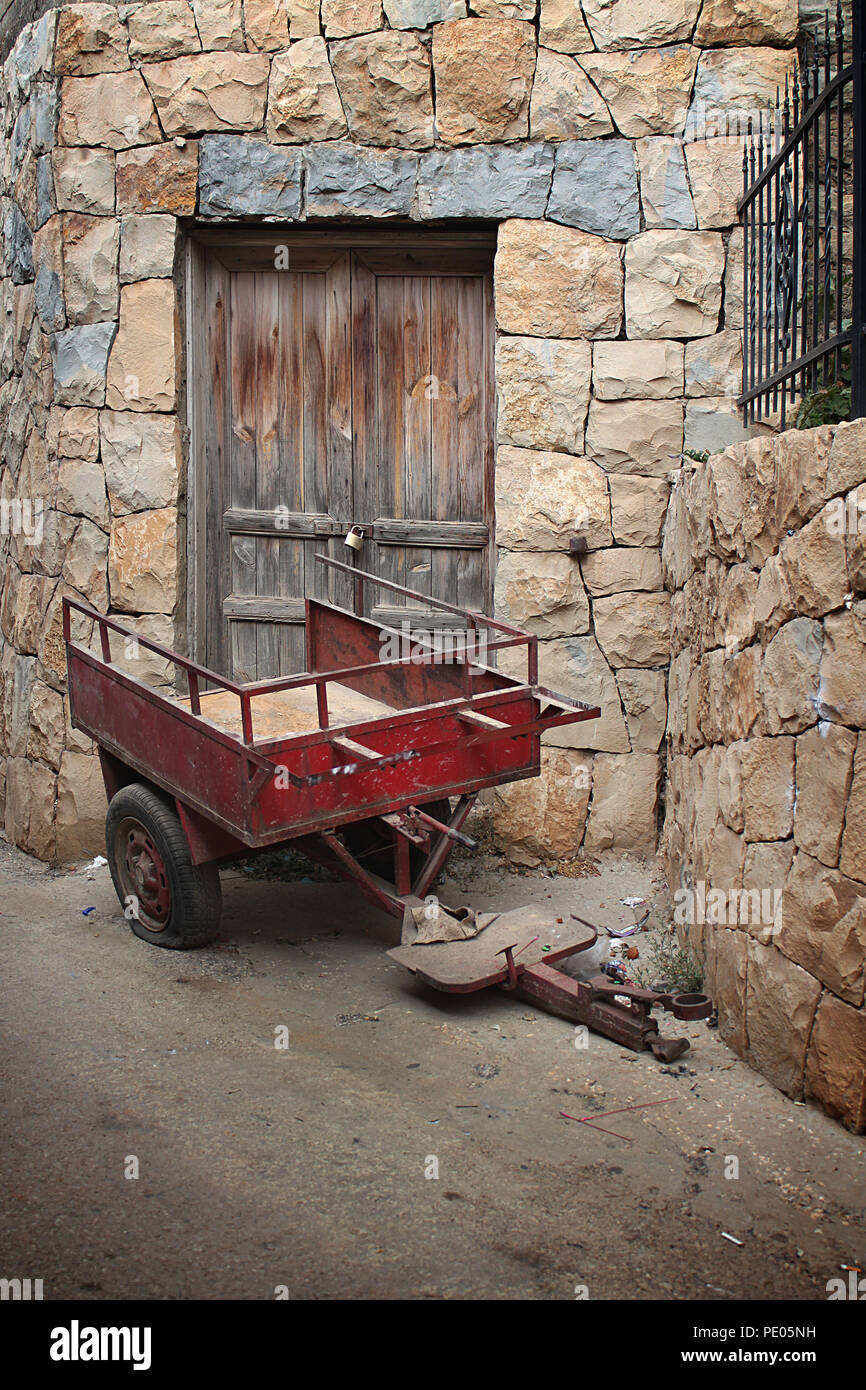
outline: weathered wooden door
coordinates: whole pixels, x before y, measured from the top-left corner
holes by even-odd
[[[304,669],[304,596],[326,597],[350,607],[351,584],[313,559],[318,551],[447,601],[482,609],[490,604],[494,419],[491,247],[486,237],[368,235],[366,241],[320,232],[283,243],[283,269],[274,269],[274,237],[213,242],[195,254],[190,310],[200,319],[193,335],[193,426],[197,500],[192,533],[197,647],[207,665],[246,681]],[[408,616],[399,597],[371,589],[368,612],[389,624]],[[352,524],[367,529],[360,553],[347,548],[343,539]],[[422,601],[411,606],[414,625],[430,621]]]

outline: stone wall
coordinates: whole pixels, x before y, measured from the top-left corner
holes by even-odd
[[[731,447],[683,474],[672,494],[664,535],[664,572],[672,598],[672,656],[669,693],[667,810],[663,845],[679,918],[705,963],[708,988],[719,1005],[719,1030],[732,1047],[790,1096],[813,1098],[855,1130],[866,1129],[866,520],[866,420],[837,427],[784,434]]]
[[[488,219],[500,224],[495,276],[498,395],[496,607],[540,634],[542,680],[604,707],[600,723],[551,735],[542,778],[497,798],[497,834],[518,856],[572,856],[580,848],[655,849],[670,624],[658,550],[671,470],[683,449],[726,445],[742,433],[731,403],[739,385],[741,271],[734,208],[740,185],[741,145],[714,132],[772,99],[794,60],[796,0],[582,0],[383,0],[150,0],[142,5],[72,4],[23,28],[3,68],[0,499],[8,505],[0,535],[0,801],[8,836],[35,854],[65,861],[101,843],[102,793],[92,749],[69,727],[60,627],[60,596],[68,591],[139,622],[142,632],[184,647],[185,424],[181,250],[184,220]],[[41,508],[39,541],[20,522],[25,507]],[[586,544],[582,558],[568,552],[574,534]]]

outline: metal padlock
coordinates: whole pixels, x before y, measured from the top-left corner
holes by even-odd
[[[364,534],[361,526],[356,525],[350,528],[345,538],[345,544],[354,550],[359,551],[362,547],[364,539]]]

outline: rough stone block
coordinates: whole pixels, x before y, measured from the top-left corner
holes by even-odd
[[[251,131],[261,128],[264,121],[270,63],[265,54],[217,51],[181,57],[162,62],[146,64],[141,69],[154,102],[165,134],[170,137],[183,137],[209,131]],[[143,144],[159,137],[151,135],[131,143]],[[79,140],[75,143],[98,143]]]
[[[773,841],[787,838],[792,832],[795,794],[794,771],[794,739],[789,737],[770,738],[760,737],[739,744],[737,754],[740,764],[739,774],[742,780],[743,826],[747,841]]]
[[[331,63],[352,138],[370,145],[422,148],[433,144],[433,118],[430,59],[426,49],[414,35],[399,31],[389,31],[339,41],[330,46]]]
[[[151,97],[138,70],[86,77],[70,77],[63,80],[59,129],[59,138],[62,144],[73,146],[104,146],[117,150],[160,140],[161,133]]]
[[[665,136],[650,136],[638,141],[636,147],[640,171],[641,197],[646,228],[689,229],[697,228],[696,214],[687,178],[682,145],[680,141]]]
[[[534,143],[523,145],[483,145],[450,150],[435,150],[421,157],[418,170],[418,216],[422,219],[454,217],[499,218],[524,217],[543,217],[550,188],[554,160],[553,151],[546,145]]]
[[[766,717],[767,732],[771,735],[782,733],[797,733],[816,723],[818,718],[818,692],[823,633],[821,624],[804,617],[795,619],[783,626],[769,644],[765,652],[761,678],[761,689]]]
[[[269,145],[265,142],[234,135],[207,136],[201,140],[199,183],[200,194],[199,207],[202,216],[274,216],[295,220],[300,215],[302,155],[298,149]]]
[[[729,329],[718,334],[698,339],[685,346],[685,394],[689,397],[729,397],[737,395],[741,389],[742,375],[742,333]]]
[[[500,545],[516,550],[567,551],[572,535],[579,534],[584,537],[590,549],[611,544],[610,506],[604,472],[589,460],[560,453],[542,452],[501,446],[497,452],[496,486],[497,539]]]
[[[623,852],[655,853],[657,838],[657,815],[660,769],[659,758],[653,754],[636,752],[625,756],[599,753],[593,762],[593,792],[592,807],[585,838],[585,851],[591,855],[608,849]]]
[[[797,65],[796,54],[768,47],[727,47],[707,49],[701,54],[696,73],[686,127],[687,135],[699,138],[718,136],[725,131],[735,113],[742,113],[743,133],[748,116],[774,103],[777,90],[784,91],[786,76],[791,87]]]
[[[617,337],[622,323],[622,267],[618,248],[604,240],[578,230],[542,221],[515,219],[501,224],[495,266],[495,294],[497,323],[502,332],[549,337]]]
[[[671,337],[691,338],[707,336],[717,333],[721,301],[721,283],[724,266],[724,250],[721,236],[713,232],[675,232],[652,230],[635,237],[626,248],[625,302],[628,333],[630,337],[660,338]]]
[[[306,204],[306,216],[311,217],[336,217],[348,215],[370,217],[410,215],[417,172],[417,156],[396,152],[363,149],[347,144],[311,145],[304,153]]]
[[[151,279],[124,285],[121,292],[120,321],[109,359],[105,405],[114,410],[173,411],[176,399],[176,369],[177,313],[173,283],[169,280]]]
[[[684,349],[681,343],[668,340],[618,340],[596,342],[593,347],[593,390],[595,397],[602,401],[651,399],[656,400],[682,396],[684,375],[683,367]]]
[[[178,421],[171,416],[124,411],[103,410],[99,422],[102,447],[102,462],[112,510],[115,516],[133,512],[162,509],[174,505],[177,497],[180,456],[180,429]]]
[[[496,787],[494,794],[494,834],[497,844],[519,863],[574,859],[579,849],[583,838],[592,780],[592,758],[582,753],[563,749],[543,748],[541,755],[541,776]]]
[[[730,136],[721,135],[705,140],[688,141],[684,146],[698,228],[728,228],[739,223],[737,204],[743,192],[743,138],[738,133]]]
[[[61,461],[58,472],[57,499],[57,508],[72,515],[83,516],[100,527],[107,528],[109,518],[105,487],[104,471],[100,463],[67,458]]]
[[[591,378],[591,348],[588,342],[580,340],[552,340],[529,337],[500,337],[496,347],[496,378],[499,402],[497,431],[499,442],[527,448],[545,449],[582,454]]]
[[[719,1036],[740,1056],[745,1056],[747,1046],[746,1021],[746,995],[748,938],[745,933],[717,926],[708,928],[705,985],[717,1008]]]
[[[596,635],[607,660],[615,667],[650,667],[668,665],[670,653],[670,596],[665,593],[639,593],[635,592],[596,599],[593,608]]]
[[[785,886],[782,924],[777,943],[780,949],[839,996],[858,1007],[863,1003],[866,966],[866,887],[801,852],[796,856]]]
[[[824,641],[820,677],[820,712],[823,717],[861,729],[866,728],[866,684],[862,675],[866,667],[866,603],[859,602],[850,610],[828,615],[824,624]]]
[[[796,770],[797,792],[794,822],[794,841],[799,848],[830,868],[838,866],[857,738],[852,731],[840,725],[823,722],[799,737],[796,744]],[[853,857],[841,867],[848,876],[866,881],[866,861],[858,874]],[[849,809],[849,821],[854,819]]]
[[[160,510],[135,513],[117,519],[112,523],[108,561],[108,574],[112,607],[124,612],[169,614],[173,612],[177,596],[177,513],[172,507]]]
[[[640,208],[634,152],[630,143],[622,139],[588,143],[578,140],[558,144],[556,152],[556,165],[547,212],[550,219],[613,239],[626,239],[640,231]]]
[[[593,399],[590,405],[586,437],[586,452],[608,472],[667,477],[683,449],[683,411],[680,401],[619,401],[607,402]]]
[[[665,672],[645,669],[629,670],[619,669],[615,676],[626,717],[632,750],[657,753],[664,737],[667,719],[667,682]]]
[[[824,843],[831,842],[833,829],[841,833],[843,813],[844,823],[840,866],[842,873],[866,885],[866,736],[859,734],[853,765],[853,779],[850,784],[850,794],[846,807],[845,800],[850,763],[845,763],[845,753],[850,758],[850,744],[854,737],[851,731],[832,725],[840,751],[836,760],[834,794],[828,807],[829,832]]]
[[[845,539],[833,526],[833,514],[825,509],[796,534],[785,539],[780,549],[780,557],[786,580],[796,608],[799,613],[815,617],[821,617],[844,604],[849,588]]]
[[[99,406],[104,403],[108,357],[117,326],[113,322],[78,326],[53,334],[51,344],[55,391],[55,399],[58,404]]]
[[[58,76],[82,76],[118,71],[129,68],[126,33],[115,6],[111,4],[84,3],[64,6],[58,12],[54,59],[54,70]]]
[[[287,48],[289,40],[289,5],[274,6],[273,0],[244,0],[243,10],[244,28],[247,38],[247,46],[252,49],[269,52]],[[319,0],[315,0],[315,33],[318,34],[319,20]],[[296,27],[291,38],[296,39],[304,36]]]
[[[613,538],[618,545],[633,546],[657,546],[660,541],[668,504],[670,488],[665,479],[645,478],[639,475],[620,475],[612,474],[609,479],[612,515]]]
[[[241,49],[245,48],[242,24],[242,0],[191,0],[203,48],[207,50],[216,50]]]
[[[53,770],[41,763],[12,757],[6,763],[5,808],[5,833],[10,842],[41,859],[50,861],[54,856],[54,813],[56,786],[56,777]]]
[[[601,52],[582,55],[579,61],[604,98],[619,134],[629,139],[655,135],[680,135],[685,124],[699,50],[688,45],[667,47],[638,49],[628,52]]]
[[[297,41],[285,52],[277,55],[272,63],[269,87],[267,128],[269,139],[282,142],[326,141],[344,136],[349,129],[328,59],[325,40],[317,36]]]
[[[113,214],[115,204],[115,154],[109,150],[72,147],[58,147],[51,153],[57,209],[95,214]]]
[[[797,0],[704,0],[695,34],[695,43],[707,47],[737,44],[768,44],[780,47],[792,44],[797,37],[800,18]]]
[[[581,570],[588,593],[594,597],[598,597],[632,591],[657,591],[663,588],[660,559],[657,548],[619,547],[608,549],[599,549],[586,554],[581,561]]]
[[[66,213],[63,218],[64,296],[69,324],[85,324],[117,319],[118,311],[118,269],[119,225],[114,218],[96,217],[78,213]]]
[[[380,0],[321,0],[321,11],[322,25],[327,38],[345,38],[378,30],[381,26],[382,5]]]
[[[829,994],[824,994],[818,1008],[807,1060],[805,1083],[806,1097],[818,1100],[825,1109],[857,1133],[863,1133],[866,1128],[866,1011],[854,1009]]]
[[[542,735],[543,745],[622,753],[630,751],[630,741],[614,676],[592,635],[588,634],[541,642],[539,646],[539,681],[545,687],[600,708],[600,718],[554,728]],[[526,671],[525,649],[505,649],[500,655],[500,667],[507,674],[524,679]]]
[[[613,127],[606,104],[578,63],[564,54],[542,47],[538,53],[530,106],[530,134],[533,139],[558,140],[595,139],[612,133]]]
[[[539,11],[539,43],[547,48],[567,53],[591,52],[595,47],[592,36],[586,26],[580,5],[571,0],[540,0]]]
[[[835,427],[828,460],[824,495],[829,498],[848,491],[866,481],[866,419],[840,423]]]
[[[198,167],[198,151],[195,143],[154,145],[121,153],[117,162],[117,213],[162,213],[190,217],[196,210]]]
[[[173,273],[176,239],[176,219],[166,215],[131,215],[124,219],[121,226],[119,272],[121,283],[145,279],[170,277]]]
[[[131,11],[127,20],[130,57],[137,59],[169,59],[201,51],[201,42],[192,9],[186,0],[150,0]]]
[[[496,571],[495,590],[495,613],[502,619],[546,639],[588,633],[590,624],[589,605],[581,578],[579,565],[569,554],[552,552],[543,553],[505,552],[500,553]]]
[[[689,39],[693,31],[701,8],[700,0],[667,0],[662,6],[647,0],[592,0],[583,0],[582,7],[584,17],[597,47],[602,50],[627,50],[666,44]]]
[[[747,1060],[781,1090],[795,1099],[802,1095],[807,1046],[821,989],[818,981],[771,946],[752,940],[748,944],[748,961],[746,1007],[746,1023],[748,1039]]]
[[[106,801],[104,785],[98,758],[68,751],[63,754],[57,786],[56,831],[56,854],[60,864],[91,857],[95,852],[104,850]]]
[[[498,19],[468,18],[448,22],[434,27],[432,48],[436,90],[436,126],[439,137],[447,144],[525,139],[529,132],[530,96],[536,61],[536,38],[533,26],[521,21]]]
[[[433,24],[466,17],[466,0],[384,0],[384,11],[391,28],[417,30],[428,28]],[[475,5],[476,12],[481,13],[479,8]]]

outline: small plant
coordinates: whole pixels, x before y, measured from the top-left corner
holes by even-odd
[[[843,381],[836,381],[821,389],[808,393],[801,402],[795,422],[795,429],[804,430],[824,425],[837,424],[850,419],[851,407],[851,386]]]
[[[633,973],[637,983],[646,988],[657,982],[664,984],[666,990],[675,993],[701,993],[703,982],[703,968],[688,945],[681,945],[673,928],[646,938],[646,953],[640,965],[635,967]]]
[[[711,450],[704,450],[700,451],[686,448],[683,452],[683,456],[698,463],[706,463],[711,455]]]

